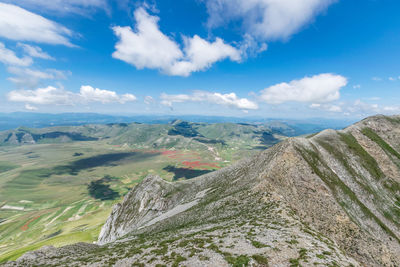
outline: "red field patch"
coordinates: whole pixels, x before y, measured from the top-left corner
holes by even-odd
[[[185,159],[185,160],[189,159],[194,160],[201,160],[199,153],[195,152],[185,152],[177,150],[148,150],[144,152],[146,153],[155,154],[160,154],[169,158],[174,159],[181,160]],[[137,151],[139,150],[135,150],[133,151]]]
[[[175,150],[166,150],[160,149],[162,150],[148,150],[143,152],[147,153],[156,154],[161,154],[161,155],[181,162],[181,164],[190,169],[195,169],[208,170],[211,168],[215,169],[219,169],[222,168],[215,163],[202,162],[203,159],[198,152],[185,151]],[[133,151],[137,151],[139,150],[135,150]]]
[[[21,228],[22,231],[24,231],[28,230],[29,226],[29,224],[33,222],[42,216],[43,215],[39,215],[27,221]]]
[[[162,155],[166,156],[173,155],[177,154],[178,152],[177,151],[169,150],[164,150],[166,151],[161,151]]]
[[[212,163],[208,163],[197,161],[189,162],[191,161],[183,161],[182,164],[192,169],[195,168],[203,169],[207,169],[207,167],[215,168],[219,169],[220,168],[222,168],[216,164]]]
[[[170,150],[144,150],[146,151],[140,150],[134,150],[134,152],[138,151],[151,154],[160,154],[164,156],[167,156],[174,155],[179,152],[178,151]]]

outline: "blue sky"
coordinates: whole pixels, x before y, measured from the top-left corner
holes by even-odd
[[[66,0],[34,0],[0,1],[0,112],[26,111],[39,112],[92,112],[118,114],[187,114],[297,118],[317,117],[338,118],[357,118],[378,113],[400,114],[400,45],[400,2],[393,0],[337,0],[254,0],[160,0],[156,1]]]

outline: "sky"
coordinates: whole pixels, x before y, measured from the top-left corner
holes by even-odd
[[[24,111],[53,113],[70,112],[89,112],[127,115],[140,114],[195,115],[279,118],[359,118],[375,114],[400,114],[400,15],[400,2],[395,0],[162,0],[135,1],[128,0],[0,0],[0,112]]]

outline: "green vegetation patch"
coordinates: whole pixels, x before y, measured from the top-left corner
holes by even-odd
[[[39,142],[44,139],[54,139],[62,137],[67,137],[74,141],[96,141],[99,139],[97,138],[85,136],[79,133],[64,132],[54,131],[55,132],[51,132],[40,134],[29,133],[31,134],[33,139],[37,142]],[[20,134],[25,134],[25,132],[24,132]],[[21,141],[20,139],[19,137],[19,141]]]
[[[172,265],[172,267],[178,267],[180,263],[185,261],[188,260],[184,257],[180,255],[177,255]]]
[[[261,242],[254,240],[251,241],[252,245],[256,248],[259,248],[270,247],[269,245],[261,243]]]
[[[384,175],[380,168],[379,167],[375,159],[366,151],[364,149],[357,141],[355,137],[351,134],[349,134],[339,133],[340,136],[342,141],[347,144],[347,145],[350,150],[361,158],[361,163],[364,168],[369,171],[370,174],[374,177],[378,179],[382,178]]]
[[[400,159],[400,154],[387,143],[375,132],[370,128],[366,127],[361,130],[362,133],[370,139],[379,145],[385,152],[394,156],[399,159]]]
[[[19,175],[15,178],[12,180],[5,183],[4,187],[5,191],[9,194],[14,192],[12,191],[20,191],[22,192],[17,194],[23,194],[25,191],[25,195],[29,190],[31,190],[38,185],[45,179],[51,176],[52,172],[48,169],[30,169],[32,170],[27,170],[21,171]]]
[[[349,174],[353,176],[355,178],[361,178],[359,179],[355,179],[355,180],[364,190],[373,195],[377,198],[379,198],[379,195],[369,186],[368,185],[368,181],[367,183],[366,178],[359,174],[350,164],[348,160],[346,155],[330,143],[322,141],[317,142],[341,163],[342,163],[345,168]]]
[[[334,173],[330,171],[326,164],[319,157],[317,153],[313,150],[304,149],[304,150],[297,148],[299,152],[302,156],[307,162],[312,169],[324,182],[331,190],[339,203],[342,207],[346,209],[346,204],[338,198],[340,192],[349,198],[354,204],[358,205],[366,217],[370,218],[376,222],[383,230],[395,239],[400,243],[400,241],[394,233],[377,217],[360,201],[352,190]],[[325,167],[326,170],[329,170],[328,172],[321,171],[320,168],[321,165]]]
[[[300,264],[299,259],[291,258],[290,260],[289,258],[290,267],[296,267],[300,266]]]
[[[400,118],[396,117],[385,116],[385,118],[389,121],[394,124],[400,124]]]
[[[225,260],[234,267],[244,267],[248,266],[250,259],[247,255],[241,255],[237,257],[231,256],[227,256],[226,255]]]
[[[400,184],[397,182],[393,180],[387,180],[385,181],[384,182],[384,186],[391,191],[398,194],[400,193]],[[398,196],[397,196],[395,197],[400,197]]]
[[[302,248],[298,251],[299,255],[298,258],[293,258],[289,259],[290,266],[293,267],[301,266],[300,262],[302,261],[307,262],[307,257],[308,259],[307,253],[307,249],[303,248]]]
[[[268,266],[269,264],[268,258],[258,254],[254,255],[251,257],[261,266]]]
[[[19,167],[19,166],[16,165],[8,162],[0,162],[0,173],[6,172]]]

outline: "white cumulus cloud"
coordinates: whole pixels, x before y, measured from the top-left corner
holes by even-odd
[[[219,105],[227,106],[233,108],[244,110],[253,110],[258,109],[258,104],[245,98],[240,98],[234,93],[225,94],[217,93],[202,91],[194,91],[192,95],[183,94],[171,95],[163,93],[160,97],[162,101],[161,100],[161,104],[172,107],[173,103],[192,102],[207,102]]]
[[[9,92],[7,96],[9,101],[14,102],[22,102],[26,104],[47,105],[65,105],[86,104],[91,102],[110,103],[119,103],[123,104],[127,102],[135,101],[136,97],[132,94],[128,94],[118,95],[116,92],[95,88],[85,85],[87,86],[81,86],[79,93],[75,93],[61,88],[50,86],[33,90],[16,90]]]
[[[8,80],[16,84],[19,88],[27,87],[32,88],[38,86],[41,80],[59,80],[66,79],[68,72],[64,72],[59,70],[52,69],[48,69],[43,71],[27,68],[23,68],[11,66],[7,68],[8,72],[14,76],[8,78]]]
[[[294,80],[288,83],[284,82],[269,87],[261,91],[261,99],[266,102],[272,104],[280,104],[286,102],[302,102],[321,103],[333,101],[339,99],[340,95],[340,89],[347,85],[347,79],[343,76],[327,73],[308,77],[298,80]]]
[[[23,57],[18,57],[15,53],[15,52],[5,47],[4,43],[0,42],[0,62],[1,62],[8,65],[25,66],[28,66],[32,64],[33,62],[32,58],[30,57],[25,56]]]
[[[305,25],[313,21],[314,18],[337,0],[207,0],[207,8],[209,15],[208,25],[212,28],[221,26],[233,21],[241,21],[245,32],[261,40],[273,40],[286,39],[301,29]]]
[[[7,67],[7,72],[13,76],[8,78],[8,80],[16,84],[19,88],[26,87],[32,88],[37,87],[40,81],[43,80],[50,79],[55,80],[66,79],[68,72],[52,69],[41,70],[37,70],[27,67],[33,64],[33,58],[40,58],[45,59],[52,60],[53,58],[43,51],[40,47],[34,46],[29,45],[21,43],[17,43],[17,46],[22,48],[26,55],[22,57],[17,56],[15,52],[5,47],[4,43],[0,42],[0,62],[4,63]]]
[[[30,111],[34,111],[38,110],[38,108],[29,104],[25,104],[25,109]]]
[[[79,96],[88,102],[96,102],[107,103],[118,102],[122,104],[127,103],[125,102],[135,101],[136,99],[135,95],[129,94],[119,95],[114,91],[104,90],[87,85],[83,86],[81,86]]]
[[[374,112],[375,113],[379,113],[381,110],[378,104],[374,103],[366,103],[362,101],[359,99],[357,99],[354,103],[353,105],[348,107],[348,110],[353,113],[370,113]]]
[[[386,112],[396,113],[400,112],[400,106],[386,106],[382,108],[384,109],[383,110]]]
[[[186,94],[179,94],[171,95],[164,93],[162,93],[160,97],[162,101],[161,100],[161,104],[171,107],[172,107],[173,103],[181,103],[189,101],[197,101],[199,100],[194,100],[194,97],[192,97]]]
[[[148,14],[144,8],[140,7],[133,13],[136,21],[136,26],[134,30],[130,27],[124,27],[116,26],[112,28],[119,40],[115,46],[116,51],[112,54],[114,58],[119,59],[132,65],[139,69],[147,68],[160,70],[162,72],[170,75],[187,76],[196,71],[201,71],[206,69],[216,62],[229,58],[234,61],[239,61],[241,58],[241,51],[225,43],[222,39],[218,38],[213,42],[209,42],[196,35],[193,37],[184,37],[184,46],[182,50],[177,42],[163,33],[159,28],[158,24],[159,18]]]
[[[61,88],[57,88],[52,86],[49,86],[44,88],[39,88],[35,90],[15,90],[8,93],[8,100],[14,102],[21,102],[33,104],[46,105],[52,104],[59,105],[71,105],[75,102],[74,99],[77,96],[73,93],[65,90]]]
[[[395,114],[400,112],[400,106],[392,105],[391,106],[387,105],[381,105],[377,103],[371,102],[369,101],[377,101],[380,99],[370,98],[368,102],[363,101],[359,99],[351,102],[327,103],[314,103],[309,106],[310,108],[325,111],[331,112],[340,113],[347,116],[351,115],[354,116],[360,116],[364,117],[376,114]]]
[[[342,112],[342,108],[340,106],[336,105],[331,105],[327,107],[327,110],[331,112]]]
[[[55,59],[41,49],[41,48],[37,46],[27,45],[29,44],[18,43],[17,45],[23,49],[25,53],[31,57],[36,58],[38,58],[50,60],[54,60]]]
[[[184,43],[185,45],[184,50],[185,58],[173,63],[172,65],[165,70],[168,74],[172,75],[185,76],[189,76],[192,72],[199,71],[206,69],[216,62],[229,57],[233,61],[241,61],[241,55],[240,51],[233,47],[224,43],[223,39],[217,38],[214,42],[210,43],[196,35],[192,38],[184,37]]]
[[[52,14],[55,12],[59,14],[67,14],[72,13],[77,14],[81,14],[85,15],[89,11],[100,9],[108,10],[108,5],[107,0],[3,0],[3,2],[12,3],[31,10],[31,9]]]
[[[309,106],[309,107],[313,109],[317,109],[326,111],[331,112],[342,112],[343,110],[341,106],[340,105],[328,104],[322,104],[314,103]]]
[[[12,4],[0,3],[0,37],[18,41],[30,41],[39,43],[58,44],[69,46],[73,46],[67,38],[73,34],[70,30],[63,26],[50,20]]]
[[[135,33],[131,27],[113,27],[114,32],[120,40],[115,46],[116,50],[113,54],[113,57],[124,61],[133,65],[139,69],[147,68],[158,69],[164,69],[183,56],[183,55],[178,45],[171,39],[160,31],[158,25],[159,17],[151,16],[142,8],[138,8],[134,13],[135,18],[137,23]]]

